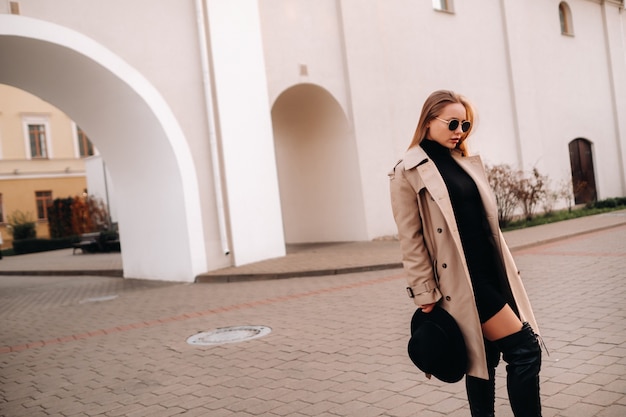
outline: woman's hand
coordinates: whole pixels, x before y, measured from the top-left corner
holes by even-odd
[[[420,306],[420,307],[424,313],[429,313],[433,310],[436,303],[430,303],[432,304],[428,304]]]

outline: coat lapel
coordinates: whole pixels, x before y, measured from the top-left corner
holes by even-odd
[[[405,170],[416,169],[423,184],[417,184],[416,191],[419,195],[420,188],[425,188],[432,197],[443,215],[447,224],[448,229],[452,231],[452,235],[457,249],[460,253],[464,253],[454,213],[448,191],[444,181],[435,164],[421,147],[417,146],[408,150],[404,159]]]
[[[426,188],[435,201],[443,214],[449,229],[453,231],[454,240],[459,251],[463,254],[463,250],[450,198],[443,178],[432,161],[420,146],[416,146],[407,151],[404,158],[404,165],[406,170],[416,168],[423,184],[414,184],[417,194],[422,187]],[[455,160],[470,176],[474,181],[478,189],[491,230],[496,242],[500,242],[496,234],[499,229],[497,207],[496,201],[486,176],[481,158],[477,155],[463,158],[460,151],[453,151],[452,154]]]

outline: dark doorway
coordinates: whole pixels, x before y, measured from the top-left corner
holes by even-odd
[[[569,143],[570,162],[572,173],[572,181],[575,204],[582,204],[592,202],[597,200],[597,196],[594,169],[592,149],[591,142],[582,138],[577,138]]]

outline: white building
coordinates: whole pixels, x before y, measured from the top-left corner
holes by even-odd
[[[581,175],[593,178],[598,199],[626,195],[626,17],[621,0],[520,1],[334,0],[54,0],[22,0],[0,3],[0,82],[31,92],[60,108],[88,133],[107,165],[115,191],[125,277],[191,281],[198,273],[284,255],[285,243],[367,240],[396,232],[389,205],[387,173],[409,144],[424,98],[435,89],[453,89],[467,96],[476,106],[480,117],[470,147],[490,164],[507,163],[526,170],[535,167],[555,181],[572,179],[571,159],[580,161]]]

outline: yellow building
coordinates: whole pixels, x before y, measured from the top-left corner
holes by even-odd
[[[3,243],[2,248],[11,247],[12,237],[7,229],[8,217],[18,211],[28,214],[36,223],[37,237],[44,238],[49,237],[47,207],[54,199],[81,195],[86,189],[85,165],[82,158],[94,154],[94,148],[85,135],[73,121],[59,109],[33,95],[16,88],[0,84],[0,231]]]

